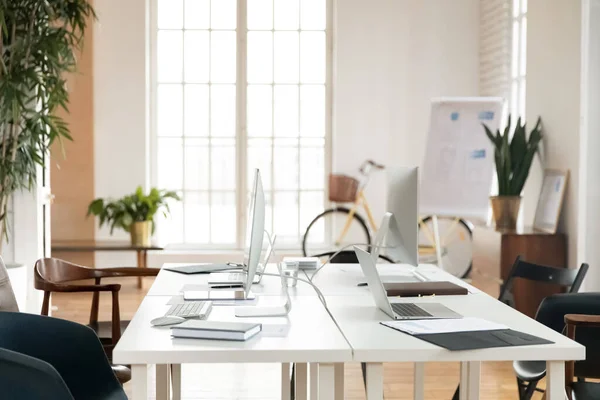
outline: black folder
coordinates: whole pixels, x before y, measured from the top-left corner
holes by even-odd
[[[412,336],[452,351],[469,350],[502,347],[524,346],[531,345],[552,344],[552,341],[510,329],[502,329],[500,330],[461,332],[422,334],[411,335]],[[393,329],[395,329],[387,325],[383,325]]]
[[[236,270],[242,269],[242,266],[233,264],[197,264],[195,265],[191,265],[171,267],[164,267],[163,269],[174,272],[185,274],[207,274],[213,272],[225,271],[232,270]]]

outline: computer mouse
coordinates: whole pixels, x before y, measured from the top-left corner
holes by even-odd
[[[181,323],[185,321],[185,318],[180,317],[176,316],[162,316],[151,320],[151,324],[154,326],[162,326],[173,325]]]

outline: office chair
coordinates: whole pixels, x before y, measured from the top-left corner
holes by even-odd
[[[112,370],[102,346],[93,330],[83,325],[60,319],[32,314],[9,312],[0,312],[0,326],[2,327],[0,337],[0,387],[3,395],[12,400],[34,400],[40,399],[74,400],[127,400],[126,395]]]
[[[538,311],[537,318],[546,325],[557,331],[566,331],[566,335],[586,347],[586,360],[567,362],[565,371],[567,392],[569,399],[586,400],[600,399],[600,383],[586,381],[587,378],[598,380],[600,375],[600,293],[571,293],[567,294],[557,294],[544,299]],[[577,380],[573,381],[576,376]]]
[[[514,308],[515,304],[512,289],[515,279],[519,278],[537,282],[546,285],[557,285],[562,287],[568,293],[577,293],[589,268],[588,264],[584,263],[578,269],[558,268],[544,266],[523,261],[519,255],[515,261],[508,277],[502,285],[500,289],[500,293],[498,300]],[[514,361],[513,366],[516,375],[518,392],[520,400],[530,400],[535,391],[540,391],[536,386],[545,375],[546,371],[546,365],[545,361]],[[454,393],[453,400],[459,400],[459,386]],[[541,323],[548,326],[544,321],[539,319],[540,308],[536,316],[536,320]],[[562,324],[561,327],[555,330],[562,331]]]

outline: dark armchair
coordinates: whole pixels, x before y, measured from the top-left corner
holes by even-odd
[[[0,336],[0,379],[1,397],[13,400],[40,400],[45,399],[68,400],[127,400],[122,387],[113,373],[103,348],[96,335],[91,329],[83,325],[60,319],[24,313],[0,312],[0,324],[2,328]]]

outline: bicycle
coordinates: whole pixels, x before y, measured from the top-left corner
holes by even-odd
[[[331,251],[332,247],[337,251],[353,243],[362,243],[370,246],[372,242],[372,234],[377,233],[377,226],[365,194],[365,190],[370,181],[372,172],[385,170],[385,166],[372,160],[367,160],[360,165],[360,179],[340,174],[329,174],[329,201],[336,203],[352,203],[352,207],[340,206],[336,205],[324,211],[313,219],[308,226],[302,240],[302,250],[304,256],[318,256]],[[472,247],[473,225],[468,221],[458,217],[448,217],[438,216],[438,230],[441,244],[440,249],[443,267],[448,272],[460,278],[468,276],[472,267]],[[425,216],[417,221],[418,225],[419,245],[419,263],[438,263],[433,231],[433,216]],[[366,215],[366,220],[357,210],[362,206]],[[331,244],[331,240],[337,231],[337,237]]]

